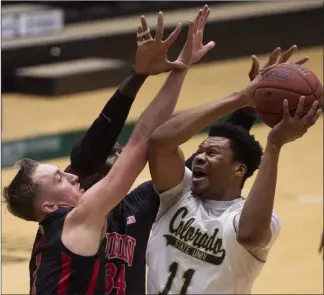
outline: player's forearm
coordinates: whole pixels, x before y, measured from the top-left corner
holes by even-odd
[[[175,108],[182,86],[188,70],[178,71],[180,70],[173,70],[169,75],[161,89],[143,113],[137,122],[131,137],[139,137],[143,139],[148,140],[156,128],[170,118]]]
[[[146,165],[147,159],[147,149],[146,144],[148,139],[157,126],[171,116],[176,104],[186,73],[181,71],[172,71],[161,90],[143,113],[137,122],[128,143],[119,158],[110,171],[108,175],[86,192],[84,198],[88,198],[91,203],[91,211],[88,206],[87,212],[94,211],[99,215],[106,214],[123,199],[140,173]]]
[[[96,184],[87,190],[83,198],[88,199],[88,203],[84,211],[84,216],[91,218],[91,214],[95,214],[97,216],[107,215],[114,207],[122,201],[141,172],[144,168],[147,162],[147,152],[144,140],[137,142],[132,142],[128,143],[108,174]]]
[[[253,250],[264,247],[269,241],[271,237],[271,233],[270,224],[273,210],[276,186],[278,165],[280,151],[280,147],[268,142],[265,148],[264,154],[260,166],[260,168],[249,194],[242,211],[239,223],[238,234],[238,239],[245,244],[245,246]]]
[[[125,96],[131,99],[135,99],[136,96],[141,87],[147,79],[148,75],[142,74],[138,74],[134,71],[133,67],[127,76],[120,85],[119,87],[119,91]]]
[[[118,89],[107,103],[98,117],[93,123],[84,136],[79,144],[74,147],[71,156],[71,167],[79,176],[87,176],[97,172],[103,167],[124,125],[133,102],[133,98],[128,97],[124,95]]]
[[[181,113],[173,117],[157,128],[151,138],[151,142],[154,146],[165,149],[174,149],[188,140],[194,135],[210,125],[216,120],[233,111],[246,105],[246,100],[242,92],[236,92],[220,100],[218,99],[212,102]]]

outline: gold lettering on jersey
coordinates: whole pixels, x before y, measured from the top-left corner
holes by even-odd
[[[172,235],[163,235],[166,239],[168,245],[172,246],[178,249],[182,252],[196,258],[213,264],[218,265],[222,263],[225,257],[226,252],[222,247],[222,239],[218,237],[219,229],[214,229],[213,235],[209,236],[206,232],[202,232],[199,228],[192,226],[196,218],[191,218],[186,221],[183,220],[188,213],[187,207],[180,207],[177,211],[172,218],[169,225],[169,230]],[[190,242],[190,245],[184,242]]]

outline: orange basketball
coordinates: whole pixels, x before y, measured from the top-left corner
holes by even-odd
[[[303,115],[307,113],[315,100],[319,100],[321,107],[322,105],[323,87],[321,82],[313,72],[299,65],[285,63],[287,64],[279,64],[267,71],[263,76],[260,84],[254,93],[254,98],[257,111],[260,118],[264,123],[271,127],[280,122],[282,118],[283,100],[287,99],[291,115],[293,115],[298,105],[300,96],[305,96]]]

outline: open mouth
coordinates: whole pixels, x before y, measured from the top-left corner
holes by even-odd
[[[197,178],[203,178],[207,176],[207,173],[203,172],[205,171],[200,168],[194,168],[193,171],[193,178],[199,179]]]

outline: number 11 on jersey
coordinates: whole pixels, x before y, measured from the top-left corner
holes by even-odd
[[[160,295],[167,295],[171,288],[172,284],[177,272],[178,267],[178,263],[177,262],[173,262],[170,266],[169,269],[170,275],[167,282],[165,287],[163,291],[158,294]],[[187,293],[187,290],[190,284],[192,278],[194,274],[195,270],[191,269],[188,269],[188,270],[184,272],[183,277],[184,281],[183,285],[179,294],[183,295]]]

